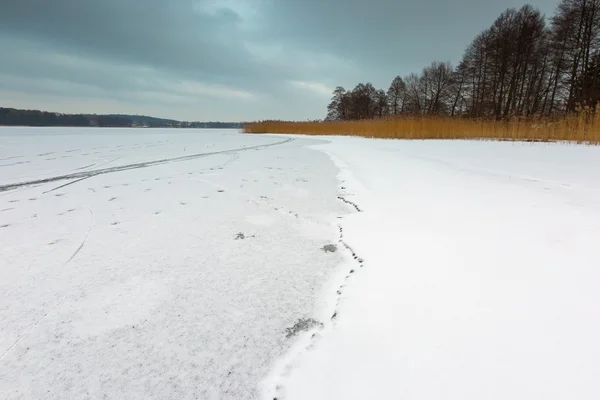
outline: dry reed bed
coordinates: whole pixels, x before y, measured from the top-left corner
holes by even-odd
[[[583,113],[550,119],[521,119],[515,118],[503,121],[461,118],[426,116],[394,118],[354,121],[308,122],[264,121],[244,124],[244,133],[275,133],[317,135],[333,135],[356,136],[375,138],[406,139],[459,139],[492,140],[537,141],[549,142],[554,141],[569,141],[588,144],[600,144],[600,113]]]

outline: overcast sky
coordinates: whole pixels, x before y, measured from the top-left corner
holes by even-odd
[[[304,120],[324,117],[331,90],[338,84],[351,89],[358,81],[371,81],[376,87],[387,88],[394,75],[416,72],[434,60],[458,62],[464,50],[476,34],[489,26],[504,9],[524,5],[519,0],[113,0],[3,0],[0,10],[0,106],[80,113],[120,113],[141,114],[185,120],[252,120],[270,118]],[[549,17],[559,0],[535,0],[530,2]]]

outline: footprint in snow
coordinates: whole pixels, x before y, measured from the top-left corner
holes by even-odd
[[[14,210],[14,208],[7,208],[0,210],[0,212],[4,212]]]
[[[12,225],[8,224],[2,224],[1,226],[0,224],[0,228],[6,228]]]
[[[54,195],[56,197],[61,197],[65,195],[65,193],[59,193]]]
[[[117,199],[117,197],[113,197],[108,200],[110,202],[111,202]]]
[[[116,222],[113,222],[109,225],[115,226],[120,224],[120,222],[118,221],[114,221]]]

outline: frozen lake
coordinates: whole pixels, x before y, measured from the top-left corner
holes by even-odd
[[[179,130],[1,128],[0,139],[0,399],[244,399],[285,400],[412,399],[417,400],[600,399],[600,318],[600,147],[565,144],[468,141],[404,141],[355,138],[245,135],[233,131]]]
[[[301,319],[313,317],[324,286],[341,261],[340,253],[324,252],[322,247],[337,241],[336,217],[350,211],[338,198],[337,169],[326,154],[307,148],[318,140],[244,135],[228,130],[176,130],[37,128],[0,128],[0,398],[61,398],[250,399],[258,397],[257,384],[268,373],[272,362],[286,351],[293,339],[285,331]]]

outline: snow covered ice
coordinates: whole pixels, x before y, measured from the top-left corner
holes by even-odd
[[[0,128],[0,399],[126,398],[131,399],[419,399],[600,399],[600,249],[600,148],[563,144],[453,141],[397,141],[338,137],[314,138],[280,135],[243,135],[233,131],[176,130]]]
[[[454,141],[391,141],[333,137],[330,144],[317,147],[331,155],[341,169],[345,197],[363,210],[342,220],[344,239],[364,262],[363,269],[350,261],[346,267],[358,270],[344,282],[334,322],[319,338],[304,343],[311,351],[298,351],[285,368],[275,369],[269,383],[280,387],[278,396],[289,400],[310,399],[462,399],[600,399],[600,161],[600,148],[563,144]]]
[[[321,247],[335,242],[337,229],[332,221],[347,210],[337,199],[336,168],[327,155],[306,147],[319,141],[243,135],[234,131],[5,128],[0,130],[0,187],[84,172],[91,175],[0,191],[0,399],[81,399],[85,398],[136,399],[257,399],[259,382],[294,340],[285,336],[299,319],[314,317],[324,284],[342,261],[340,253],[325,253]],[[120,170],[125,166],[204,153],[217,154]]]

